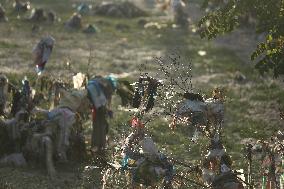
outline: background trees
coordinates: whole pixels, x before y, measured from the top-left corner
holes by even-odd
[[[225,33],[230,32],[236,28],[244,25],[245,24],[251,24],[248,20],[254,20],[254,28],[256,33],[264,33],[266,36],[266,40],[258,44],[257,48],[255,50],[251,55],[251,60],[255,61],[257,62],[255,66],[260,72],[262,74],[272,71],[273,75],[276,77],[284,73],[284,47],[283,49],[284,41],[284,0],[208,0],[204,0],[202,7],[209,10],[205,16],[199,21],[200,33],[201,37],[210,39]]]

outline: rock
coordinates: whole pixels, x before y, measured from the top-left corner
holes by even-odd
[[[102,3],[102,4],[95,7],[94,9],[95,15],[107,16],[112,17],[128,18],[132,18],[144,16],[148,15],[146,13],[146,12],[137,7],[133,4],[129,2],[123,2],[121,3]]]
[[[80,29],[82,26],[82,18],[80,14],[76,13],[74,13],[70,19],[65,23],[65,27],[69,29]]]
[[[6,18],[6,11],[5,10],[1,5],[0,3],[0,22],[7,22],[8,20],[7,16]]]
[[[30,6],[30,2],[26,2],[24,3],[19,1],[21,0],[15,0],[14,4],[13,2],[13,7],[16,13],[17,11],[17,13],[24,12],[28,12],[26,11],[30,10],[31,4]]]
[[[53,11],[49,11],[47,14],[47,21],[51,23],[54,23],[56,21],[57,17],[55,12]]]
[[[0,159],[0,165],[10,165],[18,167],[22,167],[27,165],[26,159],[24,157],[22,153],[14,153],[12,154],[11,154]]]
[[[33,22],[41,22],[48,21],[50,23],[54,23],[56,20],[56,13],[54,11],[50,11],[46,12],[44,9],[40,8],[35,8],[37,9],[33,9],[29,18],[27,19]]]
[[[38,9],[33,9],[31,15],[29,19],[31,21],[37,22],[46,21],[47,19],[47,17],[45,11],[41,8],[36,8]]]
[[[122,31],[126,31],[130,29],[130,27],[128,25],[124,24],[116,24],[116,26],[115,26],[117,30]]]
[[[84,29],[83,28],[83,32],[86,33],[90,34],[93,33],[97,33],[98,29],[94,26],[90,24]]]

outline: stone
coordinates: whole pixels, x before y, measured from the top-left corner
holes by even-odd
[[[45,11],[41,8],[36,8],[38,9],[33,9],[31,15],[29,19],[31,21],[37,22],[46,21],[47,19],[47,17]]]
[[[26,11],[30,10],[31,4],[30,6],[30,2],[26,2],[24,3],[19,0],[15,0],[14,4],[13,2],[13,7],[16,13],[17,11],[17,13],[24,12],[28,12]]]
[[[82,3],[77,7],[77,11],[78,13],[83,15],[84,14],[88,14],[90,11],[90,6],[84,3]]]
[[[69,29],[78,29],[82,28],[82,18],[80,14],[76,13],[74,13],[69,20],[65,23],[65,27]]]
[[[48,11],[47,16],[47,21],[51,23],[54,23],[56,21],[57,17],[55,12],[53,11]]]
[[[0,165],[10,165],[18,167],[22,167],[27,165],[26,159],[24,157],[22,153],[14,153],[9,155],[8,155],[0,159]]]

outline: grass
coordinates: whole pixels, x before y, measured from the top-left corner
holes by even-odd
[[[13,48],[18,48],[20,47],[16,44],[11,43],[4,41],[0,41],[0,48],[8,48],[6,49]]]
[[[74,10],[69,0],[57,1],[53,0],[47,1],[34,0],[30,2],[37,7],[42,7],[55,10],[62,21],[53,25],[46,25],[42,23],[37,23],[41,28],[39,33],[32,35],[31,30],[33,23],[16,19],[9,6],[7,9],[10,22],[0,25],[0,33],[4,35],[0,39],[0,72],[5,72],[12,83],[19,86],[19,82],[26,74],[30,80],[35,78],[32,67],[31,54],[33,46],[43,35],[50,34],[56,39],[56,44],[50,61],[47,65],[47,71],[54,76],[70,77],[72,73],[64,68],[67,60],[71,61],[73,71],[86,71],[88,67],[89,48],[93,48],[93,56],[90,70],[91,74],[102,74],[132,72],[137,73],[128,77],[132,82],[138,77],[138,68],[140,64],[150,61],[152,56],[163,56],[170,52],[177,46],[181,51],[182,55],[189,57],[193,65],[193,86],[209,96],[212,89],[217,86],[223,87],[226,91],[226,115],[224,133],[224,143],[228,151],[233,157],[236,168],[244,168],[245,164],[242,153],[243,146],[242,141],[247,138],[261,139],[269,137],[276,129],[280,128],[281,124],[277,111],[284,103],[284,92],[277,81],[267,78],[261,78],[252,65],[244,63],[233,51],[220,47],[216,47],[214,43],[203,40],[196,34],[178,29],[173,29],[169,20],[158,17],[149,17],[143,18],[149,21],[164,23],[168,25],[165,29],[143,29],[137,23],[139,19],[118,19],[93,16],[83,16],[84,24],[90,23],[95,24],[100,30],[98,34],[88,36],[79,31],[66,31],[63,26],[63,22],[71,16]],[[208,142],[205,138],[201,138],[199,144],[192,144],[189,140],[189,128],[179,127],[174,131],[169,130],[168,123],[161,119],[156,119],[148,125],[149,131],[159,148],[167,154],[187,162],[196,162],[201,161],[204,147]],[[23,187],[29,188],[68,187],[64,185],[64,181],[50,184],[44,173],[32,172],[28,169],[15,171],[18,185],[10,177],[5,179],[12,188],[19,188],[20,183],[24,182]],[[132,113],[116,110],[120,100],[115,99],[114,107],[115,117],[110,122],[110,140],[122,137],[121,135],[129,133],[130,129],[127,123]],[[237,70],[242,73],[248,78],[244,84],[238,83],[233,78]],[[115,29],[116,24],[127,24],[131,29],[122,32]],[[22,177],[24,172],[29,172],[37,178],[27,182]],[[85,124],[87,135],[91,132],[90,121]],[[149,65],[150,72],[155,72],[157,68],[154,64]],[[67,181],[73,183],[82,181],[63,177]],[[13,66],[15,72],[9,73],[4,71]],[[198,55],[199,50],[207,51],[205,56]],[[0,169],[2,173],[10,169]]]

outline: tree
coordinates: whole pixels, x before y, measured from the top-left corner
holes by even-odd
[[[282,74],[284,74],[284,0],[204,0],[203,7],[210,8],[210,10],[199,22],[200,33],[201,37],[211,39],[217,37],[218,35],[230,32],[244,24],[243,20],[245,17],[252,16],[256,22],[255,29],[256,33],[264,33],[266,36],[266,40],[258,44],[257,48],[255,50],[251,55],[251,60],[256,60],[257,62],[255,66],[260,72],[262,74],[272,71],[274,76],[277,77]]]

